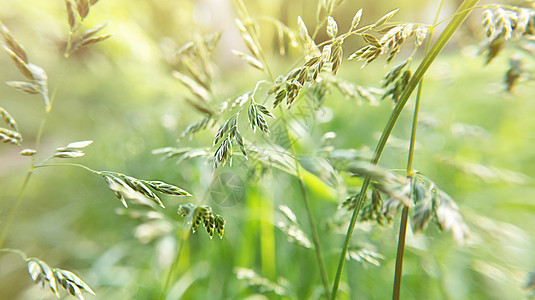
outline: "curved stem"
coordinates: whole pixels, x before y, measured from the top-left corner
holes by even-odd
[[[9,214],[8,218],[0,234],[0,248],[2,247],[6,239],[9,228],[13,221],[17,211],[22,201],[25,190],[28,184],[30,178],[35,168],[35,156],[32,156],[30,160],[30,166],[26,174],[22,185],[19,191],[19,194],[15,203]],[[44,130],[47,121],[50,115],[55,98],[58,90],[59,84],[57,84],[55,88],[49,103],[45,107],[45,113],[42,120],[37,132],[36,136],[35,145],[34,149],[38,152],[41,140]],[[62,82],[63,73],[62,73],[58,82]],[[64,70],[63,66],[60,69]]]
[[[0,234],[0,249],[4,243],[7,236],[7,233],[13,221],[16,214],[21,203],[27,186],[30,178],[35,168],[34,166],[35,162],[35,156],[32,156],[30,162],[30,166],[25,176],[23,183],[21,187],[16,201],[9,214],[6,222]],[[36,136],[35,148],[36,152],[38,151],[42,135],[47,121],[50,114],[52,102],[51,101],[50,106],[46,107],[44,116],[42,120]]]
[[[440,36],[431,49],[426,55],[407,85],[395,107],[383,131],[370,164],[377,164],[381,156],[387,141],[399,117],[411,95],[427,70],[462,23],[474,7],[478,2],[478,0],[464,0],[455,15]],[[354,231],[358,216],[366,200],[365,196],[372,177],[366,176],[362,187],[348,227],[343,247],[340,255],[339,262],[335,278],[331,295],[331,299],[336,299],[342,272],[352,235]]]
[[[26,263],[29,259],[25,253],[21,251],[16,249],[6,248],[2,248],[1,247],[0,252],[12,253],[17,254],[18,254]]]
[[[84,169],[90,172],[97,174],[105,173],[107,171],[97,171],[83,165],[74,163],[59,163],[57,164],[39,164],[34,166],[34,168],[53,167],[72,166],[79,167]]]
[[[406,233],[408,224],[409,206],[404,206],[402,210],[402,215],[400,223],[400,230],[398,238],[398,245],[396,258],[393,293],[393,300],[400,300],[401,279],[403,266],[403,261],[406,238]],[[418,86],[415,107],[414,109],[410,143],[406,171],[410,186],[412,187],[413,175],[413,162],[419,112],[423,87],[423,79]],[[434,19],[432,28],[426,43],[426,53],[428,51],[433,34],[444,2],[444,0],[441,0]],[[412,197],[412,189],[411,187],[409,198],[410,200]]]

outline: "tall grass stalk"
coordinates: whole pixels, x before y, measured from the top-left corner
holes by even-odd
[[[10,211],[6,222],[3,226],[2,230],[0,234],[0,249],[2,248],[7,237],[8,232],[10,227],[19,208],[21,203],[26,189],[32,174],[35,169],[35,155],[30,157],[30,166],[26,174],[20,189],[15,203]],[[34,150],[38,152],[42,136],[48,119],[51,113],[54,101],[59,85],[56,85],[56,87],[48,105],[45,106],[45,111],[36,135]],[[59,75],[61,79],[64,75]]]
[[[431,49],[426,55],[418,67],[396,105],[383,131],[371,161],[374,165],[378,163],[388,139],[397,121],[407,102],[427,70],[472,10],[478,2],[478,0],[465,0],[459,7],[456,13]],[[366,198],[367,190],[371,181],[371,177],[366,175],[356,205],[353,211],[350,223],[348,227],[345,239],[340,256],[331,294],[331,299],[336,299],[337,294],[347,253],[360,211],[364,204]]]
[[[393,300],[399,300],[400,297],[401,281],[406,234],[408,224],[409,206],[403,206],[400,224],[400,230],[398,238],[398,246],[396,256],[395,271],[393,289]],[[415,149],[415,145],[419,112],[423,87],[423,78],[418,86],[412,124],[411,135],[408,158],[407,162],[406,175],[409,180],[409,185],[412,186],[413,180],[413,161]],[[444,4],[444,0],[441,0],[433,22],[433,26],[430,30],[429,37],[426,43],[425,52],[428,52],[434,31],[437,24],[439,15]],[[409,200],[412,198],[413,189],[410,190]]]

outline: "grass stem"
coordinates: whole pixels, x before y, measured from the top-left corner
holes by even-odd
[[[0,236],[0,249],[4,244],[6,237],[7,239],[7,234],[16,214],[21,203],[30,178],[35,168],[35,156],[31,156],[30,166],[26,174],[22,184],[16,201],[9,214],[6,222],[1,231]],[[38,151],[41,139],[44,129],[47,120],[51,110],[51,105],[45,109],[45,114],[42,120],[36,136],[35,150]]]
[[[30,178],[35,168],[35,156],[31,156],[30,162],[30,166],[26,174],[22,184],[16,201],[14,205],[10,211],[6,222],[1,231],[0,236],[0,249],[4,244],[6,237],[7,239],[7,234],[16,214],[21,203]],[[49,103],[45,107],[45,111],[36,135],[35,146],[35,151],[38,152],[41,140],[44,130],[46,124],[49,117],[51,113],[52,107],[58,90],[59,84],[55,88],[52,96]],[[63,75],[61,73],[59,83],[62,80]],[[43,95],[46,99],[49,96]],[[60,69],[65,70],[62,66]],[[45,103],[47,102],[45,98]]]
[[[393,290],[393,300],[399,300],[400,296],[401,282],[406,235],[408,223],[409,207],[405,205],[402,210],[402,215],[400,223],[400,230],[398,238],[398,246],[396,256],[395,272]],[[412,124],[410,144],[406,171],[410,186],[412,187],[413,173],[413,163],[418,120],[423,86],[423,79],[418,86]],[[425,51],[427,54],[432,37],[444,2],[444,0],[441,0],[433,22],[433,27],[431,27],[429,36],[426,43]],[[412,195],[412,190],[410,192]]]
[[[7,248],[2,248],[1,247],[0,252],[12,253],[17,254],[26,262],[28,261],[28,259],[27,255],[23,252],[19,250],[15,249]]]
[[[413,92],[425,73],[441,51],[457,30],[471,11],[477,4],[479,0],[464,0],[460,6],[457,13],[451,20],[418,67],[396,104],[378,143],[370,164],[377,164],[380,158],[392,131],[400,115]],[[341,252],[331,295],[331,299],[336,299],[345,259],[360,211],[364,205],[366,193],[372,177],[366,176],[364,181],[351,218],[350,224],[348,227],[343,247]]]
[[[105,171],[99,172],[101,171],[96,171],[90,168],[80,164],[72,163],[59,163],[57,164],[39,164],[34,166],[34,168],[53,167],[54,167],[73,166],[82,168],[90,172],[97,174],[105,173]]]
[[[400,230],[398,240],[398,246],[396,255],[395,274],[394,278],[393,297],[394,300],[399,300],[400,298],[401,278],[404,252],[406,237],[407,225],[408,221],[409,207],[405,205],[402,210],[402,217],[400,226]],[[409,182],[412,183],[412,178]]]
[[[33,171],[33,167],[30,167],[29,171],[27,172],[21,187],[19,191],[19,194],[15,203],[9,214],[6,222],[2,229],[1,233],[0,234],[0,247],[1,249],[4,244],[5,240],[7,236],[7,233],[11,225],[21,203],[25,191],[28,183]]]
[[[296,159],[296,167],[298,180],[302,196],[304,201],[308,219],[310,224],[316,257],[320,271],[321,278],[325,291],[327,298],[331,297],[330,296],[329,281],[327,274],[326,268],[324,262],[318,234],[316,228],[314,219],[308,198],[306,190],[302,177],[299,164]]]

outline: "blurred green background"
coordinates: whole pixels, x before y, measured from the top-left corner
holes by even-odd
[[[190,236],[184,248],[169,297],[188,299],[277,299],[285,297],[250,286],[236,277],[236,267],[248,268],[283,287],[288,281],[295,299],[316,299],[321,291],[320,279],[313,250],[288,242],[287,237],[276,225],[283,218],[277,207],[282,204],[293,210],[305,234],[311,234],[296,178],[274,168],[256,182],[249,177],[247,162],[236,156],[233,166],[212,172],[212,164],[202,157],[176,163],[151,154],[151,150],[168,146],[189,147],[210,147],[217,127],[200,133],[191,140],[178,138],[187,125],[202,117],[183,100],[189,91],[170,75],[175,65],[172,53],[196,36],[222,30],[224,34],[214,54],[214,95],[223,101],[251,90],[264,75],[233,56],[231,49],[246,49],[233,22],[236,15],[232,1],[153,1],[101,0],[91,10],[85,26],[111,21],[103,32],[114,34],[109,40],[81,50],[66,60],[62,55],[68,30],[63,1],[0,0],[0,19],[25,48],[31,61],[47,70],[54,107],[45,128],[37,161],[45,158],[56,149],[73,141],[94,140],[85,157],[75,160],[96,170],[112,170],[142,179],[160,180],[175,184],[195,194],[194,198],[161,197],[168,208],[160,212],[177,221],[177,206],[189,202],[211,205],[227,222],[224,239],[211,239],[202,230]],[[414,166],[455,199],[472,233],[469,244],[457,245],[449,233],[442,232],[432,223],[423,235],[408,234],[401,299],[523,299],[529,294],[523,287],[529,272],[534,270],[535,187],[532,179],[535,175],[535,109],[533,81],[518,85],[512,94],[506,94],[502,83],[512,48],[485,67],[483,58],[476,55],[478,42],[483,39],[478,10],[426,74]],[[143,238],[162,228],[128,217],[102,178],[75,167],[36,169],[10,231],[5,247],[16,248],[60,268],[74,271],[93,288],[98,296],[87,295],[87,299],[157,299],[177,247],[173,232],[148,240]],[[390,100],[382,100],[379,105],[358,104],[333,90],[316,116],[305,121],[308,127],[296,134],[296,147],[302,157],[312,157],[321,146],[320,137],[327,132],[337,132],[331,144],[340,149],[373,149],[393,106]],[[391,297],[399,219],[399,214],[391,225],[358,224],[353,245],[369,248],[381,254],[380,266],[350,260],[345,266],[342,299],[387,299]],[[309,175],[305,181],[318,227],[330,280],[334,275],[344,233],[331,229],[338,207],[346,196]],[[370,24],[390,10],[401,7],[394,20],[430,24],[440,1],[380,1],[361,3],[346,1],[334,14],[341,31],[348,27],[357,9],[364,8],[362,24]],[[0,222],[3,226],[17,196],[30,161],[15,146],[4,144],[0,146]],[[0,104],[17,120],[27,149],[34,146],[36,133],[45,111],[40,97],[20,94],[6,85],[0,85]],[[12,254],[0,254],[0,299],[54,299],[52,294],[33,285],[22,261]],[[266,15],[279,19],[297,31],[297,16],[302,16],[309,28],[315,27],[316,3],[305,1],[245,1],[252,16]],[[365,44],[355,37],[344,44],[344,60],[338,76],[363,86],[379,87],[381,78],[389,70],[381,59],[362,69],[361,63],[344,61],[348,55]],[[405,169],[413,104],[411,100],[398,123],[380,164],[389,169]],[[299,50],[291,48],[287,56],[279,56],[274,26],[261,22],[261,41],[274,74],[286,74],[299,56]],[[7,54],[0,55],[0,82],[23,79]],[[453,13],[454,3],[447,2],[441,17]],[[235,188],[220,190],[220,182],[235,184]],[[254,141],[256,137],[243,125],[244,135]],[[234,200],[222,204],[220,192]],[[327,36],[319,34],[317,40],[322,42]]]

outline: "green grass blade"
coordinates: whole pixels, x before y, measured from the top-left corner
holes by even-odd
[[[396,105],[383,131],[377,146],[371,163],[377,164],[381,156],[390,135],[401,113],[413,92],[429,67],[469,14],[479,1],[477,0],[465,0],[461,5],[452,19],[418,67]],[[355,207],[346,235],[343,248],[340,257],[331,295],[331,299],[336,299],[337,292],[340,284],[342,270],[344,265],[345,259],[360,210],[363,206],[365,201],[365,196],[371,180],[371,177],[366,177],[361,188],[360,196]]]

